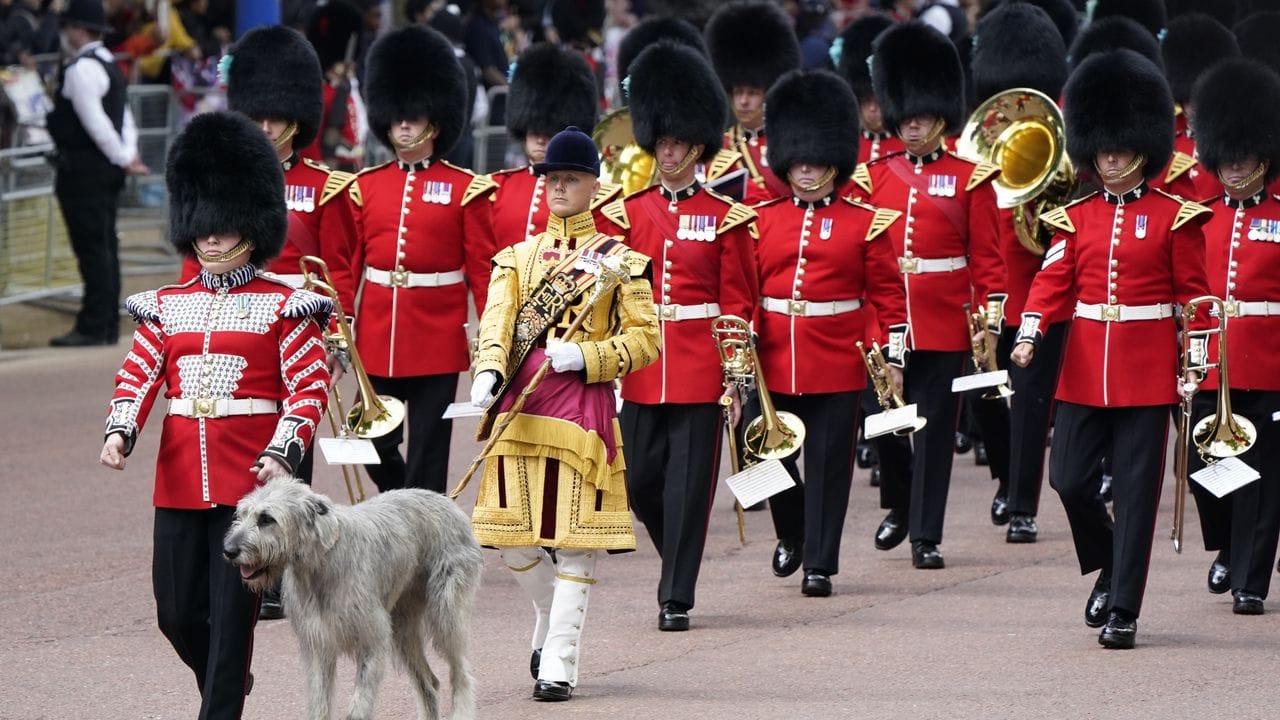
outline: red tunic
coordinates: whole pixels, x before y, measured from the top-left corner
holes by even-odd
[[[280,403],[282,409],[259,414],[212,417],[165,416],[157,462],[154,505],[163,508],[204,509],[218,505],[233,505],[256,486],[256,476],[249,468],[265,453],[295,470],[312,438],[327,401],[329,379],[321,327],[331,307],[329,299],[256,275],[250,265],[222,276],[203,275],[184,284],[130,296],[125,304],[140,325],[134,335],[133,346],[118,374],[105,432],[123,434],[130,450],[163,386],[165,399],[181,399],[254,399]]]
[[[426,167],[393,162],[360,172],[352,188],[356,209],[357,241],[352,265],[364,279],[355,330],[357,347],[369,374],[382,377],[408,377],[463,372],[471,365],[467,332],[467,292],[470,287],[478,317],[483,312],[494,245],[487,196],[496,187],[486,178],[443,162],[431,161]],[[405,284],[396,284],[388,275],[405,272]]]
[[[606,234],[624,236],[629,246],[652,259],[655,277],[653,284],[655,301],[661,307],[719,305],[719,311],[703,318],[678,320],[658,312],[661,341],[660,357],[654,364],[626,376],[622,382],[622,398],[642,404],[716,402],[723,392],[723,373],[711,328],[716,314],[733,314],[750,320],[756,304],[756,268],[749,226],[756,214],[744,205],[695,185],[696,191],[675,203],[676,212],[670,212],[666,191],[657,185],[606,205],[602,211],[611,224],[599,229]]]
[[[760,307],[755,327],[760,337],[759,354],[769,389],[783,394],[828,393],[861,390],[866,384],[865,365],[854,347],[857,340],[885,343],[889,327],[906,322],[904,290],[890,241],[883,232],[902,215],[897,211],[879,210],[834,196],[813,204],[783,198],[757,207],[758,240],[756,250],[761,298],[807,303],[860,300],[864,307],[830,316],[787,314]],[[875,307],[879,327],[870,332],[867,303]]]
[[[545,200],[544,179],[534,174],[531,166],[499,171],[488,176],[498,188],[492,195],[492,224],[495,241],[495,252],[525,240],[534,238],[546,228],[549,210]],[[593,218],[598,226],[604,217],[598,211],[604,204],[616,198],[622,189],[620,185],[603,184],[591,203]]]
[[[889,132],[875,133],[865,130],[860,130],[861,140],[859,146],[858,164],[868,163],[892,154],[904,151],[906,147],[898,137]]]
[[[1207,293],[1202,225],[1208,218],[1206,208],[1142,186],[1123,197],[1100,192],[1042,216],[1057,232],[1025,306],[1023,333],[1028,330],[1028,316],[1057,316],[1080,303],[1134,306],[1181,303]],[[1152,406],[1177,402],[1178,346],[1176,321],[1172,318],[1110,322],[1076,316],[1069,335],[1056,394],[1058,400],[1099,407]]]
[[[1016,319],[1021,317],[1031,286],[1043,263],[1043,256],[1033,254],[1020,243],[1013,225],[1013,209],[1000,209],[1000,227],[1001,252],[1005,263],[1007,278],[1005,287],[1009,295],[1005,303],[1005,317]],[[1067,321],[1071,319],[1073,307],[1067,306],[1061,313],[1045,317],[1042,322],[1046,325]]]
[[[1244,202],[1230,201],[1238,207],[1232,208],[1220,197],[1211,207],[1213,215],[1203,228],[1206,243],[1207,271],[1210,294],[1233,302],[1254,303],[1266,302],[1271,315],[1251,314],[1259,306],[1246,306],[1244,316],[1228,316],[1228,356],[1229,382],[1233,389],[1280,391],[1280,244],[1280,200],[1264,193]],[[1204,384],[1208,390],[1218,387],[1218,373],[1209,373]],[[1218,357],[1217,342],[1211,338],[1208,357],[1214,362]]]
[[[936,151],[918,165],[905,153],[892,155],[864,166],[854,177],[874,206],[902,211],[904,218],[887,231],[903,269],[910,269],[913,260],[964,263],[950,271],[903,273],[910,329],[908,343],[913,349],[936,351],[968,351],[971,347],[968,314],[1005,295],[1005,268],[1000,252],[1001,223],[992,182],[999,172],[996,166],[968,161],[948,152]]]

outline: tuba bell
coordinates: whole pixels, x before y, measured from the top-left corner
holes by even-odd
[[[1031,88],[1016,88],[994,95],[982,103],[970,116],[957,142],[957,153],[971,160],[989,162],[999,167],[1001,172],[994,182],[998,206],[1003,209],[1013,208],[1014,227],[1020,244],[1034,255],[1043,256],[1052,237],[1044,232],[1039,220],[1043,213],[1067,203],[1075,185],[1075,174],[1066,152],[1066,137],[1063,116],[1056,103],[1045,94]]]
[[[623,107],[608,113],[592,130],[592,139],[600,153],[601,163],[601,180],[622,186],[624,195],[628,195],[653,185],[657,178],[657,166],[655,158],[640,147],[635,140],[629,108]]]
[[[727,385],[742,387],[755,384],[762,414],[750,422],[745,429],[743,443],[747,452],[760,460],[780,460],[790,457],[802,448],[806,434],[803,422],[795,414],[775,409],[760,368],[749,324],[739,316],[721,315],[714,321],[712,330],[717,343]]]

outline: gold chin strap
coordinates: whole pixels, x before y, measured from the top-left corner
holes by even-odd
[[[926,146],[930,145],[945,133],[946,127],[946,122],[939,118],[935,123],[932,132],[920,143]],[[906,143],[901,131],[901,125],[895,133],[899,139]]]
[[[416,137],[406,143],[401,143],[397,141],[392,131],[388,130],[388,138],[395,149],[399,151],[408,151],[413,150],[419,147],[427,141],[435,138],[438,132],[435,124],[428,124],[425,130]]]
[[[292,120],[279,137],[272,141],[274,148],[278,150],[293,139],[298,130],[298,124]]]
[[[679,165],[670,172],[658,171],[663,175],[669,177],[677,176],[683,173],[690,165],[694,163],[697,157],[696,146],[691,145],[686,155],[682,160]]]
[[[1220,169],[1218,173],[1218,179],[1226,189],[1237,193],[1242,192],[1257,181],[1264,176],[1269,168],[1269,164],[1265,161],[1259,163],[1258,167],[1248,176],[1237,183],[1228,183],[1224,178]]]
[[[807,185],[803,185],[797,182],[792,175],[788,172],[788,181],[794,191],[801,193],[808,193],[813,192],[821,188],[834,179],[836,171],[834,166],[829,166],[827,171],[815,181]]]
[[[1116,181],[1122,180],[1128,177],[1143,167],[1146,163],[1147,159],[1145,155],[1137,154],[1129,164],[1116,176]],[[1101,177],[1104,174],[1099,167],[1098,169],[1096,158],[1094,162],[1095,169]]]
[[[229,262],[252,250],[254,246],[248,239],[242,239],[238,244],[229,251],[219,256],[210,256],[201,251],[198,245],[194,240],[192,243],[193,249],[200,260],[207,262]]]

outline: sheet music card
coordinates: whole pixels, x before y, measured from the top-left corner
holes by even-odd
[[[380,464],[380,459],[373,444],[370,440],[353,437],[343,438],[317,438],[316,441],[328,465],[357,465]]]
[[[791,487],[796,484],[779,460],[766,460],[751,466],[727,478],[726,485],[743,507],[749,507]]]
[[[1216,497],[1221,498],[1234,491],[1260,478],[1260,473],[1236,457],[1229,457],[1216,461],[1189,476]]]

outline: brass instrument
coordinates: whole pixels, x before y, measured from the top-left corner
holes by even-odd
[[[1066,137],[1063,116],[1054,100],[1032,88],[1016,88],[994,95],[982,103],[970,116],[957,142],[957,153],[972,160],[990,162],[1002,170],[993,183],[1000,209],[1014,208],[1014,226],[1020,244],[1034,255],[1044,256],[1052,233],[1044,233],[1039,221],[1041,214],[1067,203],[1075,185],[1075,172],[1066,153]]]
[[[1171,534],[1175,552],[1181,552],[1187,489],[1189,482],[1190,446],[1193,441],[1199,455],[1206,464],[1245,453],[1251,448],[1257,437],[1256,428],[1247,418],[1232,413],[1229,394],[1227,352],[1227,304],[1216,296],[1201,296],[1191,300],[1183,306],[1182,361],[1178,384],[1184,383],[1187,374],[1194,371],[1204,375],[1212,368],[1218,371],[1218,391],[1216,413],[1202,419],[1192,427],[1192,398],[1190,394],[1182,399],[1178,421],[1175,463],[1175,489],[1173,526]],[[1218,359],[1216,363],[1208,362],[1207,346],[1203,363],[1194,363],[1190,355],[1193,340],[1215,336],[1218,343]],[[1219,321],[1216,327],[1203,330],[1191,330],[1190,326],[1199,306],[1204,304],[1211,305]]]
[[[639,147],[635,140],[629,109],[624,107],[610,112],[593,129],[592,138],[601,155],[601,180],[622,186],[624,194],[628,195],[653,185],[657,180],[657,164],[654,157]]]
[[[867,368],[873,387],[882,410],[887,411],[903,407],[906,404],[899,390],[889,376],[887,362],[878,343],[874,342],[869,350],[865,348],[863,342],[857,341],[856,346]],[[918,416],[912,426],[895,431],[894,434],[900,436],[908,436],[925,427],[928,419]]]
[[[405,410],[403,403],[394,397],[376,394],[362,363],[354,342],[354,337],[325,261],[317,256],[301,257],[299,262],[304,280],[303,289],[323,292],[332,299],[336,326],[336,332],[325,331],[326,348],[333,354],[346,354],[357,383],[361,400],[353,405],[349,410],[345,410],[337,384],[332,389],[335,401],[325,409],[336,437],[354,437],[370,439],[386,435],[404,422]],[[364,500],[364,490],[356,468],[343,465],[342,469],[349,496],[353,503]],[[335,413],[343,417],[342,423],[336,419]]]
[[[969,325],[974,372],[978,374],[999,372],[990,343],[989,333],[986,326],[986,318],[984,313],[971,313],[969,317]],[[985,400],[995,400],[1011,397],[1014,393],[1007,381],[994,386],[980,397]],[[982,338],[976,341],[975,337]]]
[[[752,420],[745,429],[743,443],[747,452],[760,460],[780,460],[790,457],[802,448],[806,434],[803,422],[795,414],[775,409],[760,367],[749,324],[739,316],[721,315],[714,321],[712,330],[716,340],[727,385],[743,387],[755,382],[762,416]]]

